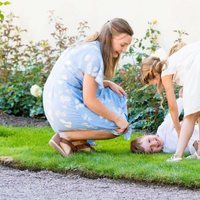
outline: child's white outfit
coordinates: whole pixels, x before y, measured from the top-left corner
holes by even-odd
[[[200,111],[200,42],[195,42],[197,43],[190,44],[185,46],[181,49],[168,58],[167,62],[168,62],[167,66],[166,67],[163,71],[161,75],[162,77],[168,75],[173,75],[173,81],[177,84],[181,86],[183,86],[183,93],[184,115],[186,116],[196,112]]]
[[[161,138],[164,142],[163,152],[169,153],[173,153],[177,150],[176,149],[178,142],[178,136],[173,124],[170,113],[168,113],[165,118],[162,124],[158,127],[156,135],[160,136]],[[189,141],[187,148],[186,147],[185,152],[192,154],[196,151],[195,150],[193,146],[194,141],[199,139],[199,132],[198,125],[196,125],[193,132],[192,136]],[[183,109],[183,100],[182,98],[178,98],[177,101],[179,115],[182,113]]]

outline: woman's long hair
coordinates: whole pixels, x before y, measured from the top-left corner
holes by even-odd
[[[119,57],[115,58],[113,57],[112,40],[113,37],[123,33],[125,33],[131,36],[133,35],[133,31],[132,29],[126,20],[119,18],[115,18],[110,21],[109,21],[105,24],[104,25],[101,30],[100,33],[95,33],[94,35],[90,36],[86,39],[87,42],[96,41],[96,40],[100,42],[100,46],[101,48],[104,65],[104,73],[105,77],[110,78],[112,78],[114,74],[115,68],[116,65],[119,59]]]

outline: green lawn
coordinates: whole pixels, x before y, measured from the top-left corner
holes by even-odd
[[[69,171],[76,171],[88,176],[108,177],[116,179],[122,179],[135,180],[145,182],[155,182],[161,184],[172,184],[190,187],[196,187],[200,188],[200,161],[196,160],[184,160],[178,163],[166,163],[165,160],[172,155],[162,153],[153,155],[135,154],[130,153],[129,146],[130,141],[124,141],[122,137],[110,140],[101,141],[97,141],[96,152],[88,153],[78,153],[66,158],[63,158],[48,146],[48,142],[54,132],[48,127],[39,128],[21,127],[6,127],[0,126],[0,156],[11,156],[16,161],[13,165],[19,168],[27,168],[33,170],[43,170],[45,169],[57,172],[65,173]],[[137,133],[134,137],[138,135]]]

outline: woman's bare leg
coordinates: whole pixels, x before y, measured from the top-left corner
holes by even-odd
[[[61,137],[69,141],[76,141],[92,139],[97,140],[111,139],[116,137],[118,137],[109,132],[104,130],[81,130],[79,131],[67,131],[59,133],[60,137]],[[66,144],[61,142],[60,144],[63,149],[66,153],[66,154],[70,154],[71,152],[71,148],[70,146]]]
[[[199,113],[196,113],[189,115],[184,118],[181,128],[180,136],[179,138],[177,147],[175,155],[177,156],[175,157],[182,157],[185,149],[193,132],[196,120],[198,119]]]

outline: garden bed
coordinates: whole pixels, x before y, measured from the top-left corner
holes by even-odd
[[[34,118],[22,117],[18,117],[13,115],[9,115],[1,111],[0,112],[0,125],[13,126],[34,126],[32,127],[38,126],[36,127],[41,126],[45,126],[49,125],[47,120],[43,117],[44,118]]]

